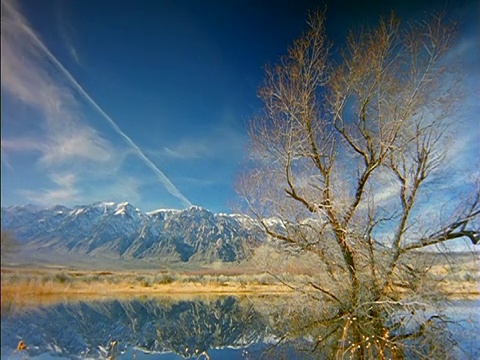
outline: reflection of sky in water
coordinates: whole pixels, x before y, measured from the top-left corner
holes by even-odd
[[[135,301],[123,302],[119,301],[61,304],[47,308],[25,309],[15,314],[2,314],[2,358],[11,356],[21,358],[26,352],[14,352],[19,340],[23,340],[28,348],[28,357],[46,359],[52,357],[44,353],[50,353],[61,356],[84,358],[101,358],[115,354],[122,358],[132,359],[134,351],[137,359],[148,358],[176,359],[180,357],[174,353],[187,357],[193,355],[198,356],[204,351],[217,353],[214,349],[226,347],[232,348],[218,353],[216,359],[221,353],[230,358],[249,358],[245,349],[270,338],[266,324],[248,301],[240,301],[231,296],[203,302],[159,300]],[[259,347],[255,346],[251,351],[260,351]],[[118,345],[112,347],[112,341],[117,341]]]
[[[268,324],[268,317],[256,310],[247,299],[240,300],[232,296],[204,302],[196,301],[161,301],[155,300],[122,302],[118,301],[62,304],[46,308],[32,309],[25,309],[16,314],[2,314],[1,326],[2,334],[2,343],[1,352],[2,358],[19,359],[29,358],[35,359],[106,358],[114,353],[121,359],[181,359],[190,357],[204,359],[200,354],[206,350],[211,359],[259,359],[265,350],[274,347],[274,351],[266,358],[275,358],[281,354],[290,358],[308,358],[314,355],[296,351],[295,344],[285,344],[275,348],[274,345],[280,337],[279,333]],[[455,353],[456,358],[480,358],[480,300],[473,301],[454,301],[446,311],[446,315],[457,321],[450,326],[461,349]],[[28,353],[14,351],[19,340],[23,340],[28,348]],[[114,340],[120,340],[114,352],[109,344]],[[304,348],[312,348],[310,343],[304,341]]]
[[[454,301],[445,314],[459,322],[450,324],[451,331],[456,335],[455,338],[460,348],[464,350],[464,352],[458,351],[457,355],[459,359],[465,358],[480,359],[480,300],[478,299],[474,301]]]

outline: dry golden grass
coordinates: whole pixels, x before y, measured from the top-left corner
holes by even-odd
[[[59,302],[116,298],[125,299],[148,296],[169,297],[181,297],[253,294],[257,295],[276,294],[287,294],[293,291],[288,287],[281,284],[269,274],[242,270],[242,272],[227,270],[177,272],[169,271],[103,271],[69,270],[61,268],[24,269],[12,268],[2,268],[1,285],[1,310],[51,304]],[[439,266],[431,270],[437,288],[443,293],[452,298],[470,298],[480,296],[480,275],[477,262],[459,264],[458,267],[448,267]],[[291,284],[301,284],[312,280],[309,276],[295,273],[286,275],[285,281]]]
[[[437,265],[431,268],[431,272],[442,292],[446,295],[452,298],[475,298],[480,297],[480,264],[477,259],[470,259],[448,266],[443,266]]]
[[[178,297],[186,296],[191,297],[195,295],[256,294],[262,295],[287,293],[292,290],[287,287],[277,283],[268,274],[229,275],[217,274],[213,275],[209,274],[198,275],[194,274],[142,272],[112,272],[72,271],[53,269],[40,269],[30,270],[2,269],[1,300],[2,309],[19,308],[31,306],[46,305],[59,302],[115,298],[129,298],[145,296]]]

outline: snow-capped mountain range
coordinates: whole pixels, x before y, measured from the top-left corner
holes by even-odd
[[[210,262],[219,261],[230,262],[244,260],[254,247],[265,240],[265,236],[257,222],[243,215],[215,214],[205,209],[194,206],[184,210],[161,210],[145,213],[128,203],[101,202],[92,204],[70,208],[58,205],[53,207],[43,208],[32,205],[1,207],[1,222],[2,230],[13,236],[20,245],[32,249],[63,254],[98,256],[126,259],[138,259],[191,262]]]

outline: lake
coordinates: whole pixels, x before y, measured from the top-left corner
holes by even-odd
[[[291,300],[280,296],[248,297],[225,296],[221,297],[204,297],[187,299],[169,298],[148,298],[128,300],[83,301],[63,303],[53,305],[2,311],[1,326],[1,359],[60,359],[83,358],[150,359],[180,359],[184,358],[237,359],[279,358],[298,359],[322,358],[321,354],[314,351],[316,342],[311,329],[301,333],[294,333],[286,320],[287,307],[292,304]],[[480,300],[453,301],[446,309],[445,314],[455,321],[449,325],[458,344],[454,351],[454,357],[462,359],[480,359]],[[20,351],[16,350],[19,341],[23,341],[27,349]]]

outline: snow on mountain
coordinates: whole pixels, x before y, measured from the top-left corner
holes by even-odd
[[[230,262],[245,259],[254,246],[266,239],[257,222],[243,215],[215,214],[201,207],[193,206],[184,210],[175,210],[161,209],[146,213],[128,203],[99,202],[92,204],[69,208],[62,206],[43,208],[30,205],[6,207],[1,209],[1,217],[2,231],[8,231],[22,244],[34,249],[45,250],[61,253],[70,253],[78,255],[95,255],[114,258],[135,259],[141,258],[151,260],[157,259],[175,261],[197,261],[202,262],[225,261]]]
[[[168,214],[170,215],[179,213],[182,210],[170,209],[159,209],[149,212],[147,212],[146,215],[152,216],[160,214]]]

